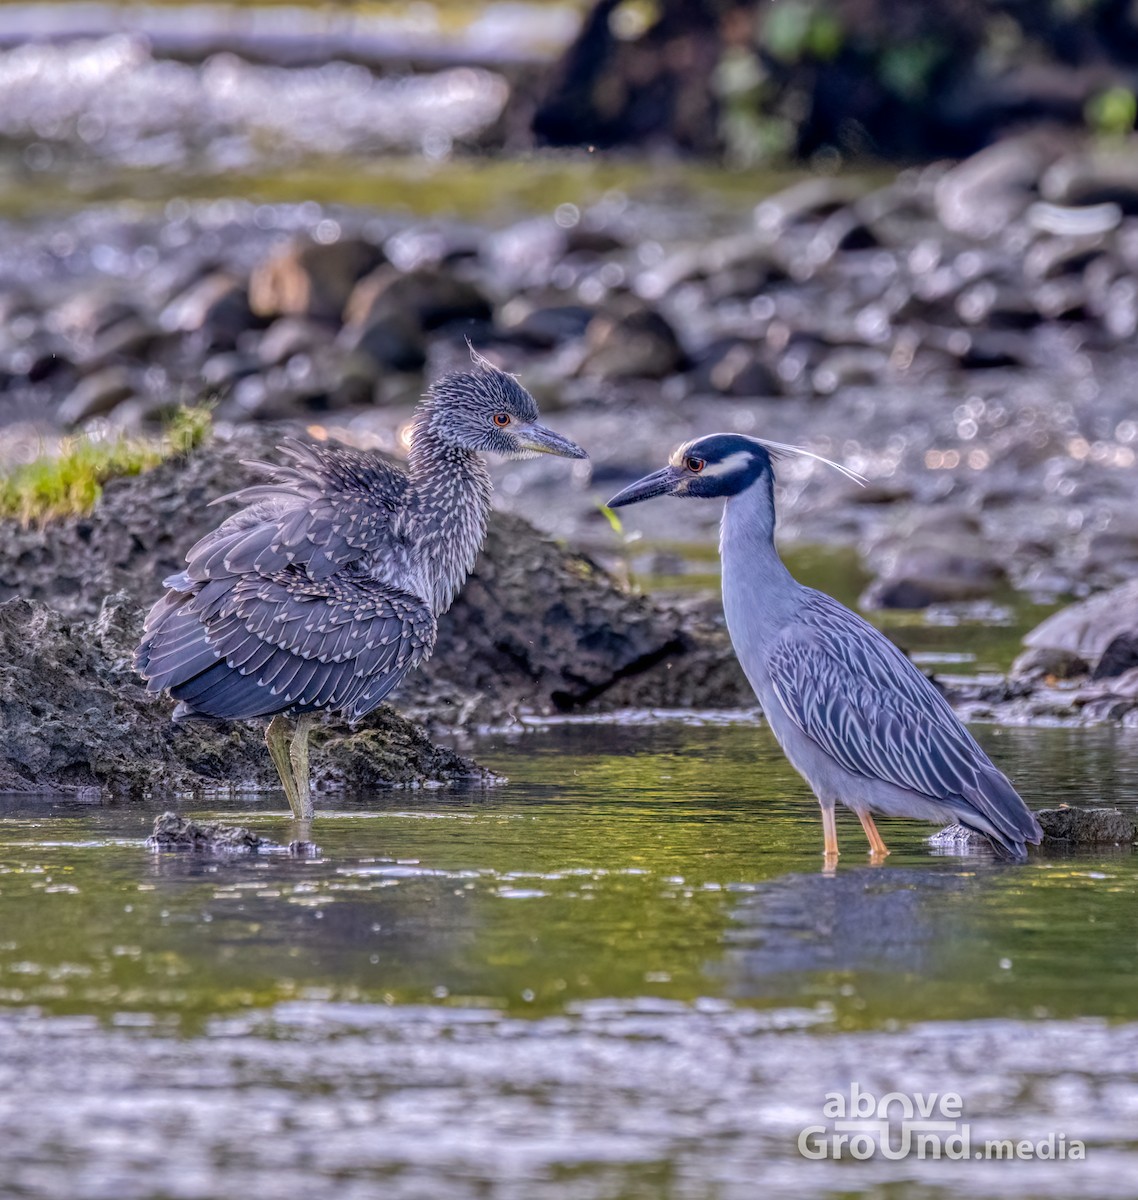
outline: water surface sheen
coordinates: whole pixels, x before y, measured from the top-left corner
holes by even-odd
[[[853,816],[839,826],[844,855],[836,875],[821,874],[821,831],[814,803],[762,728],[678,723],[661,726],[568,726],[480,739],[475,753],[512,782],[488,793],[408,792],[328,799],[316,825],[319,856],[223,860],[149,852],[142,841],[161,802],[98,805],[10,796],[0,800],[0,1150],[15,1196],[229,1196],[282,1194],[372,1195],[381,1178],[416,1196],[735,1196],[840,1190],[907,1177],[943,1194],[1063,1195],[1076,1164],[956,1164],[808,1163],[797,1154],[794,1130],[819,1113],[825,1091],[857,1078],[904,1090],[955,1086],[995,1136],[1060,1128],[1094,1142],[1078,1181],[1083,1194],[1113,1195],[1138,1164],[1132,1115],[1138,1111],[1138,991],[1135,987],[1137,861],[1128,849],[1045,853],[1021,868],[931,851],[920,823],[881,822],[892,855],[884,867],[870,866]],[[977,731],[1034,804],[1108,804],[1137,810],[1138,733],[1110,729]],[[182,809],[239,819],[285,844],[295,831],[270,797],[211,807],[184,800]]]

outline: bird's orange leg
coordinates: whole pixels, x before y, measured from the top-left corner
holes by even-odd
[[[822,804],[822,814],[824,837],[824,861],[826,866],[832,867],[836,865],[840,852],[837,839],[835,808],[833,804],[828,805]]]
[[[890,853],[877,829],[870,813],[864,810],[858,810],[857,814],[870,845],[871,858],[883,858]]]

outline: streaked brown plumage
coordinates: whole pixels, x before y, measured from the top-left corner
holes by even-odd
[[[353,720],[368,714],[434,647],[437,617],[448,608],[476,560],[485,532],[492,488],[480,450],[514,457],[540,451],[578,459],[586,456],[578,446],[538,424],[536,403],[517,381],[476,355],[474,372],[448,375],[434,384],[415,414],[407,471],[377,456],[346,448],[287,441],[281,448],[287,464],[252,463],[268,480],[227,496],[244,506],[189,550],[186,570],[165,580],[168,590],[149,614],[134,663],[153,692],[167,690],[178,702],[174,718],[194,715],[229,719],[273,716],[267,740],[296,816],[311,816],[306,751],[309,714],[327,708]],[[284,715],[301,717],[287,754]]]

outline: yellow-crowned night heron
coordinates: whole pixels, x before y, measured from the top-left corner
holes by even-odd
[[[169,590],[149,614],[134,663],[154,693],[167,689],[178,702],[174,719],[194,715],[230,719],[271,717],[265,738],[295,816],[312,817],[306,740],[317,710],[336,710],[352,721],[370,712],[434,647],[437,617],[447,610],[473,566],[484,539],[492,485],[479,451],[517,457],[539,452],[580,459],[587,456],[577,445],[539,424],[535,400],[514,378],[475,355],[475,371],[447,375],[433,385],[414,415],[407,471],[355,449],[286,442],[281,448],[290,464],[253,463],[269,480],[227,496],[245,506],[189,550],[186,570],[163,581]]]
[[[838,854],[834,806],[840,800],[858,815],[875,858],[888,854],[870,812],[940,821],[952,820],[986,835],[1000,856],[1022,861],[1026,842],[1039,843],[1041,828],[1005,775],[995,767],[934,686],[886,637],[831,597],[797,583],[781,560],[774,545],[773,458],[805,451],[736,434],[716,434],[687,443],[675,451],[667,467],[636,482],[608,502],[612,508],[662,495],[725,499],[720,544],[724,611],[733,646],[774,734],[789,759],[815,792],[823,813],[825,857],[832,863]]]

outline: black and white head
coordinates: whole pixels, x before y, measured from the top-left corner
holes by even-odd
[[[474,371],[445,374],[432,384],[420,410],[420,416],[443,442],[463,450],[490,452],[509,458],[521,458],[543,453],[577,459],[587,458],[587,453],[573,442],[542,425],[534,398],[513,376],[499,369],[471,348]]]
[[[760,483],[769,489],[773,481],[773,461],[783,457],[802,456],[826,463],[856,482],[865,482],[857,474],[838,464],[804,449],[733,433],[717,433],[685,443],[673,453],[667,466],[637,481],[609,500],[608,507],[614,508],[665,495],[687,498],[715,499],[736,496]]]

